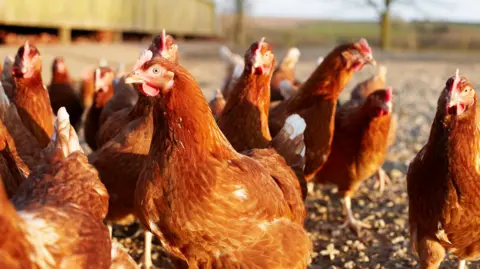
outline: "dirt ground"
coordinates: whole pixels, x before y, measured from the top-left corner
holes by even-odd
[[[348,230],[339,231],[344,217],[341,204],[336,194],[337,190],[334,186],[316,186],[309,194],[307,205],[309,214],[306,226],[315,245],[315,255],[311,268],[418,268],[417,259],[412,253],[409,243],[405,173],[410,161],[426,141],[436,108],[438,96],[446,80],[459,68],[461,73],[474,82],[479,82],[480,66],[479,55],[440,52],[400,53],[383,53],[373,50],[378,62],[387,66],[388,70],[387,77],[389,83],[394,89],[394,111],[400,116],[396,142],[391,149],[384,167],[394,183],[382,194],[373,189],[373,180],[366,181],[353,200],[353,209],[358,218],[364,220],[372,225],[372,229],[362,231],[359,236]],[[44,66],[44,83],[48,84],[50,80],[50,65],[54,56],[63,56],[74,77],[79,77],[86,66],[93,66],[102,58],[107,60],[112,67],[121,62],[127,65],[127,71],[136,60],[145,44],[117,44],[111,45],[83,44],[68,46],[57,45],[51,46],[39,46]],[[188,68],[197,79],[204,92],[207,99],[211,98],[213,91],[219,87],[224,74],[224,66],[217,54],[219,43],[180,43],[181,63]],[[138,225],[128,227],[115,227],[114,233],[117,239],[129,248],[133,257],[139,260],[142,254],[143,237],[136,232]],[[315,66],[316,57],[325,55],[329,48],[301,48],[302,54],[297,70],[299,79],[306,79]],[[343,100],[349,97],[349,91],[355,83],[373,74],[375,69],[368,67],[356,75],[341,97]],[[155,241],[154,263],[161,268],[170,268],[160,246]],[[0,47],[0,56],[14,55],[17,49],[13,47]],[[457,260],[449,258],[442,264],[442,268],[454,268]],[[468,268],[480,268],[480,263],[471,263]],[[277,57],[281,57],[283,50],[277,50]]]

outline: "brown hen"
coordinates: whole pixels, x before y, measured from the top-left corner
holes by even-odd
[[[53,127],[54,115],[50,103],[49,95],[43,84],[41,75],[42,65],[41,57],[38,49],[27,41],[24,45],[19,48],[14,62],[13,74],[15,79],[16,89],[13,100],[16,106],[21,119],[24,124],[32,133],[35,136],[41,147],[47,146],[53,133]]]
[[[280,62],[279,66],[274,70],[271,82],[271,100],[274,101],[281,100],[285,100],[284,96],[281,91],[280,82],[284,80],[288,81],[293,85],[297,87],[301,86],[301,84],[295,77],[295,67],[299,60],[300,54],[300,50],[295,47],[289,49],[284,57]]]
[[[46,203],[42,205],[36,203],[14,204],[23,210],[16,210],[8,200],[2,185],[0,181],[0,209],[2,213],[0,220],[0,230],[3,234],[0,238],[0,268],[19,269],[29,268],[36,269],[91,269],[93,264],[97,269],[109,269],[111,262],[111,241],[108,235],[108,230],[102,222],[74,204],[68,203]]]
[[[84,133],[85,139],[87,143],[92,150],[95,150],[99,148],[99,146],[97,142],[97,138],[100,127],[101,126],[100,121],[101,114],[104,108],[107,103],[112,97],[114,93],[113,86],[112,82],[115,76],[112,70],[108,67],[100,67],[95,70],[95,79],[94,88],[95,92],[92,104],[88,110],[84,126]]]
[[[108,116],[102,111],[101,126],[97,136],[97,144],[101,146],[111,139],[123,128],[131,121],[133,120],[131,113],[135,109],[134,106],[128,106],[124,107],[116,106],[117,110],[111,112]],[[155,37],[147,50],[155,55],[159,55],[167,59],[176,63],[178,62],[178,48],[174,41],[173,37],[165,33],[165,29],[161,34]],[[108,102],[107,105],[110,105],[117,100],[114,99]],[[138,99],[138,94],[135,90],[135,97]],[[122,83],[125,83],[123,77]],[[125,85],[127,86],[131,88],[131,85]]]
[[[159,238],[168,251],[188,262],[189,268],[306,268],[310,260],[312,244],[301,224],[296,219],[295,210],[291,206],[288,195],[282,191],[285,178],[281,179],[280,185],[261,164],[249,157],[237,153],[217,126],[207,103],[198,85],[190,73],[182,67],[160,57],[144,57],[144,63],[127,76],[126,82],[143,84],[142,94],[148,95],[155,103],[153,116],[155,125],[149,156],[138,182],[135,196],[136,206],[142,223]],[[296,195],[297,204],[302,204],[301,197]]]
[[[335,114],[338,96],[342,91],[350,80],[354,72],[363,68],[364,64],[375,63],[370,47],[365,39],[361,39],[359,42],[340,45],[330,52],[305,83],[303,83],[297,94],[292,98],[281,103],[270,111],[269,127],[272,135],[276,135],[283,126],[287,117],[292,114],[299,114],[305,121],[307,125],[305,133],[306,155],[305,177],[309,181],[321,169],[328,157],[333,137]]]
[[[226,100],[225,100],[221,90],[219,89],[217,89],[215,95],[209,103],[209,106],[216,120],[217,119],[218,119],[222,113],[224,108],[225,108],[226,102]]]
[[[392,89],[388,88],[385,90],[378,90],[370,94],[367,99],[361,103],[353,104],[346,104],[340,107],[336,113],[335,124],[335,129],[330,156],[324,165],[315,177],[315,182],[320,183],[332,183],[338,186],[339,190],[339,194],[343,199],[345,211],[347,215],[345,225],[349,226],[356,231],[363,227],[368,228],[369,226],[354,218],[351,208],[351,197],[353,196],[360,184],[376,172],[383,163],[387,152],[387,140],[391,121],[392,101]]]
[[[71,78],[68,70],[64,61],[62,57],[58,57],[54,59],[52,66],[52,77],[50,85],[48,87],[51,105],[54,112],[58,111],[61,107],[65,107],[70,116],[72,126],[78,130],[80,126],[82,114],[84,109],[80,99],[77,95],[73,87],[73,82]]]
[[[64,107],[58,110],[53,138],[45,152],[47,163],[37,168],[31,172],[28,179],[20,187],[11,201],[16,205],[18,210],[23,208],[19,205],[31,205],[37,203],[41,205],[48,203],[61,205],[67,203],[74,203],[100,220],[104,219],[107,213],[108,207],[108,194],[106,189],[99,179],[98,173],[94,167],[90,165],[80,146],[78,138],[76,133],[69,121],[69,116]]]
[[[260,42],[256,42],[252,44],[245,54],[245,68],[235,85],[231,93],[225,108],[218,121],[218,125],[236,151],[241,152],[246,150],[270,148],[277,149],[282,149],[277,153],[275,150],[267,151],[274,155],[280,154],[284,159],[277,165],[271,166],[277,169],[283,169],[289,171],[288,167],[281,167],[285,162],[293,168],[300,182],[302,196],[306,196],[306,183],[303,176],[304,162],[304,157],[300,154],[304,148],[303,137],[303,130],[299,131],[294,128],[301,128],[304,124],[303,119],[299,119],[299,124],[294,124],[292,129],[280,132],[273,144],[268,125],[268,118],[270,103],[270,81],[275,63],[275,57],[269,44],[262,39]],[[259,160],[265,167],[269,166]],[[294,136],[290,137],[294,132],[298,132]],[[283,176],[287,176],[292,173],[287,173]],[[298,140],[297,136],[302,136]],[[272,158],[277,158],[277,156],[272,156]]]
[[[477,191],[480,187],[479,155],[480,151],[480,134],[478,118],[477,98],[474,86],[466,77],[460,77],[457,70],[456,75],[448,79],[439,97],[436,114],[432,124],[430,135],[426,144],[411,162],[407,174],[407,185],[409,200],[409,223],[412,244],[419,256],[421,268],[438,268],[447,251],[461,259],[458,268],[465,268],[465,260],[477,260],[480,256],[480,202]]]

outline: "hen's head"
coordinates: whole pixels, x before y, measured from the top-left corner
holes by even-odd
[[[63,74],[67,73],[67,70],[63,57],[58,57],[56,58],[55,58],[52,64],[52,73],[56,73]]]
[[[392,87],[388,87],[385,89],[375,91],[368,96],[365,102],[367,109],[372,113],[372,117],[379,117],[386,116],[390,115],[392,111],[393,101],[393,91]]]
[[[164,95],[168,93],[173,88],[175,75],[174,71],[176,64],[168,60],[161,56],[157,56],[153,57],[153,52],[147,49],[142,54],[135,65],[133,71],[125,77],[125,83],[130,84],[138,84],[137,89],[143,94],[150,97],[158,96],[159,94]]]
[[[343,49],[342,55],[345,61],[346,65],[348,69],[354,71],[358,71],[362,69],[366,64],[376,65],[376,62],[372,55],[372,51],[366,39],[362,38],[357,42],[349,44]]]
[[[448,117],[457,117],[462,118],[470,112],[475,112],[476,106],[476,94],[475,89],[472,83],[465,77],[459,75],[459,70],[457,69],[455,75],[451,77],[447,80],[443,91],[439,99],[438,106],[438,110],[444,110],[444,114]]]
[[[19,48],[16,55],[12,72],[15,77],[31,78],[36,72],[41,72],[42,63],[41,62],[41,58],[40,54],[38,50],[35,46],[30,44],[27,40],[24,45]]]
[[[151,44],[148,49],[155,55],[159,55],[165,58],[166,59],[176,63],[178,62],[178,47],[174,39],[171,35],[167,35],[164,29],[161,34],[155,36]]]
[[[112,90],[113,81],[115,77],[115,75],[113,71],[110,67],[99,67],[95,69],[94,76],[94,87],[95,93],[103,93]]]
[[[272,72],[275,65],[275,57],[273,53],[270,45],[264,41],[264,37],[260,41],[254,42],[246,52],[244,58],[245,56],[245,70],[248,73],[258,75],[270,75]]]

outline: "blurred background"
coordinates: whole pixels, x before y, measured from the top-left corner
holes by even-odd
[[[261,36],[266,36],[273,45],[280,46],[330,45],[362,37],[367,38],[373,45],[392,50],[480,50],[480,20],[477,14],[480,9],[480,2],[476,0],[214,0],[87,0],[83,1],[49,0],[28,1],[24,0],[0,0],[0,43],[8,45],[21,44],[27,38],[38,43],[71,43],[100,42],[104,43],[142,40],[160,32],[163,27],[180,40],[226,40],[242,45]]]

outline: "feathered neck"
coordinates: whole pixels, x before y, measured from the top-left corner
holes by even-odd
[[[28,89],[28,91],[35,90],[45,90],[43,84],[42,76],[41,75],[41,71],[37,70],[33,73],[32,77],[27,78],[21,77],[15,77],[16,89],[18,90],[15,92],[19,92],[23,93],[26,90]]]
[[[154,104],[154,100],[142,94],[139,94],[139,97],[137,102],[130,113],[130,116],[136,117],[138,116],[147,115],[152,112]]]
[[[310,98],[314,95],[321,95],[325,97],[325,99],[337,99],[338,97],[350,80],[354,72],[351,70],[347,69],[345,61],[341,53],[343,50],[339,48],[331,52],[309,77],[299,90],[299,95],[298,93],[295,98],[290,99],[292,100],[297,99],[301,100]]]
[[[430,157],[435,159],[451,171],[456,170],[455,166],[461,165],[466,170],[476,169],[477,173],[480,171],[480,134],[477,116],[477,100],[475,97],[475,102],[463,115],[454,117],[449,115],[445,115],[444,111],[438,110],[434,120],[426,147],[429,148],[426,154],[433,154]]]
[[[69,74],[66,70],[65,72],[54,72],[51,79],[51,84],[69,84],[71,83],[71,79]]]
[[[175,84],[165,96],[156,98],[154,109],[154,132],[150,152],[156,160],[163,159],[164,156],[168,159],[175,156],[185,162],[197,162],[204,159],[210,155],[215,155],[217,159],[229,160],[235,153],[232,147],[218,127],[210,109],[197,83],[191,75],[185,69],[178,67],[175,71]]]
[[[236,119],[231,117],[247,117],[253,126],[249,127],[250,130],[260,131],[263,139],[271,140],[271,137],[268,125],[268,120],[270,104],[270,87],[271,73],[267,75],[252,75],[249,70],[246,70],[236,84],[234,89],[230,94],[223,112],[226,118],[231,121]]]

